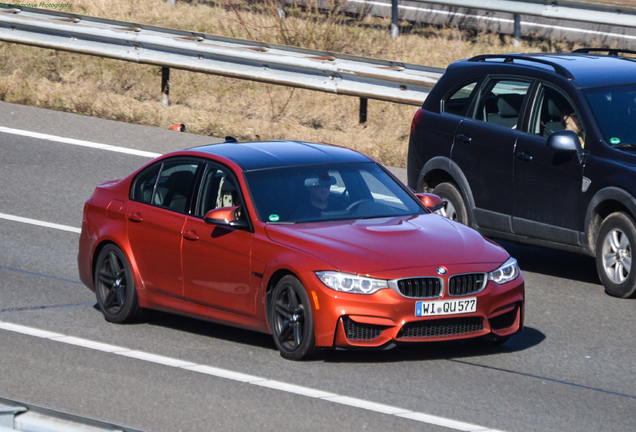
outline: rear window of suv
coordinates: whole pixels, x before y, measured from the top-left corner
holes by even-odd
[[[451,95],[445,99],[443,106],[443,111],[447,113],[462,116],[466,116],[472,99],[472,95],[479,82],[475,81],[463,86],[456,91],[450,94]]]

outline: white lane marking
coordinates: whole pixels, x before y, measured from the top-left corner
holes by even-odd
[[[81,232],[80,228],[59,224],[41,221],[33,219],[16,216],[3,213],[0,213],[0,219],[4,219],[28,224],[34,225],[66,231],[77,233]]]
[[[40,139],[91,148],[140,156],[154,158],[160,156],[160,153],[151,152],[106,144],[69,138],[46,134],[4,127],[0,127],[0,132]]]
[[[0,127],[0,132],[57,142],[85,147],[102,150],[153,158],[160,156],[161,154],[157,153],[121,147],[105,144],[63,137],[52,135],[4,127]],[[0,214],[0,219],[4,219],[19,222],[66,231],[80,233],[82,229],[69,226],[47,222],[1,213]]]
[[[80,347],[123,356],[161,365],[190,371],[285,392],[362,409],[382,414],[404,418],[419,422],[465,432],[504,432],[485,427],[401,408],[352,397],[340,395],[319,390],[228,370],[194,363],[173,358],[75,337],[11,323],[0,321],[0,329],[68,344]]]

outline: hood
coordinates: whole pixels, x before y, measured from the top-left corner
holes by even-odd
[[[269,238],[273,241],[306,253],[341,271],[363,274],[374,274],[379,272],[400,269],[479,263],[492,263],[496,266],[506,261],[508,254],[504,249],[485,239],[474,230],[435,214],[425,215],[345,221],[323,222],[286,225],[266,224],[266,231]]]

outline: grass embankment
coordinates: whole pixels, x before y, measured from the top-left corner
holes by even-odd
[[[358,124],[359,98],[349,97],[177,70],[171,70],[170,107],[161,105],[161,69],[157,67],[0,42],[0,100],[133,123],[167,128],[176,123],[185,123],[188,132],[219,137],[232,135],[242,140],[271,139],[289,139],[330,142],[360,150],[390,166],[405,167],[409,126],[416,107],[369,100],[368,121],[363,125]],[[73,0],[70,12],[139,23],[303,47],[440,67],[458,59],[484,53],[566,50],[571,46],[529,40],[520,47],[514,47],[511,38],[497,35],[423,26],[403,25],[399,38],[391,39],[388,29],[390,23],[387,19],[347,17],[339,13],[321,14],[287,7],[287,19],[280,20],[276,11],[278,0],[250,2],[243,0],[196,1],[178,0],[174,8],[165,0]]]

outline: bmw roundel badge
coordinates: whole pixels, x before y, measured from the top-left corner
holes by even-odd
[[[444,267],[439,267],[436,269],[438,274],[441,275],[445,275],[447,273],[447,269]]]

